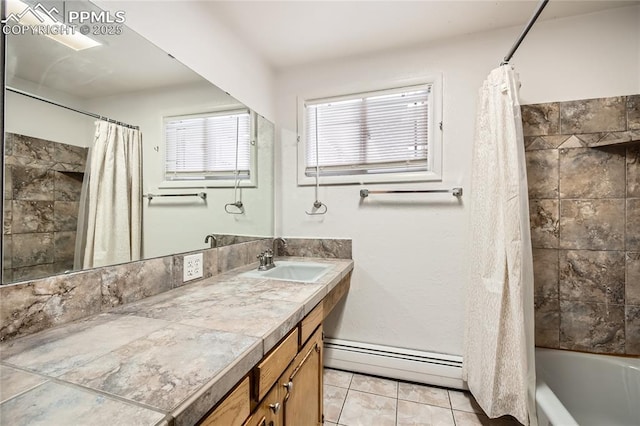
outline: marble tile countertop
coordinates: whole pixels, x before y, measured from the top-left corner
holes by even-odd
[[[314,284],[242,276],[241,273],[256,267],[249,265],[130,304],[121,306],[109,312],[0,344],[0,424],[13,425],[193,425],[213,406],[344,277],[353,269],[353,261],[345,259],[287,258],[293,260],[330,264],[332,268]]]

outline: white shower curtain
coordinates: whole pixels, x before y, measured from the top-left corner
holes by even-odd
[[[84,252],[83,267],[89,268],[131,261],[140,259],[141,253],[142,198],[141,185],[141,133],[137,130],[104,121],[97,121],[94,144],[90,152],[89,176],[86,196],[87,200],[86,221],[86,240]]]
[[[490,418],[510,414],[522,423],[536,425],[535,406],[535,387],[533,293],[533,273],[525,160],[517,76],[511,66],[504,65],[491,72],[480,90],[472,162],[472,174],[470,244],[470,279],[467,295],[463,375],[473,395]]]

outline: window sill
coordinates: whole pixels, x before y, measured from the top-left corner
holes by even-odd
[[[192,181],[164,181],[157,185],[158,189],[195,188],[235,188],[235,181],[231,180],[218,181],[214,180],[194,180]],[[245,180],[238,183],[238,188],[256,188],[257,186],[253,180]]]
[[[353,175],[331,176],[319,177],[319,184],[323,186],[330,185],[349,185],[370,184],[399,183],[422,182],[438,182],[442,181],[442,175],[432,171],[430,172],[402,173],[367,175]],[[298,175],[298,186],[311,186],[316,184],[316,177],[304,175]]]

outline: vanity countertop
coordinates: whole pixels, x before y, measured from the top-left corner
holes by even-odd
[[[0,344],[0,424],[23,425],[190,425],[195,423],[259,362],[266,353],[284,336],[353,269],[353,261],[348,259],[286,258],[286,259],[329,264],[333,267],[314,284],[242,276],[241,273],[257,267],[250,265],[117,308],[105,313]]]

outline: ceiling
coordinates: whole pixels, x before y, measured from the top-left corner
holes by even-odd
[[[38,35],[7,35],[7,86],[19,86],[19,81],[14,81],[14,77],[27,81],[38,87],[51,88],[82,99],[95,98],[157,88],[205,81],[203,78],[127,27],[123,26],[123,33],[119,35],[91,36],[103,45],[84,50],[75,51],[49,38]]]
[[[275,68],[281,68],[307,63],[420,45],[442,39],[483,31],[514,26],[524,26],[537,7],[538,1],[482,1],[306,1],[215,1],[207,3],[207,7],[231,30]],[[640,3],[636,1],[561,1],[551,0],[539,19],[546,20],[588,13]]]
[[[215,16],[257,53],[276,69],[307,63],[420,45],[442,39],[509,26],[523,27],[537,6],[536,1],[274,1],[210,1],[202,4]],[[201,77],[125,26],[124,34],[116,36],[95,37],[104,45],[76,52],[48,38],[40,36],[8,36],[7,57],[7,81],[10,86],[14,76],[43,87],[53,88],[79,98],[87,99],[202,81]],[[563,1],[551,0],[540,19],[551,19],[640,3],[640,1]],[[86,8],[96,7],[83,1]]]

